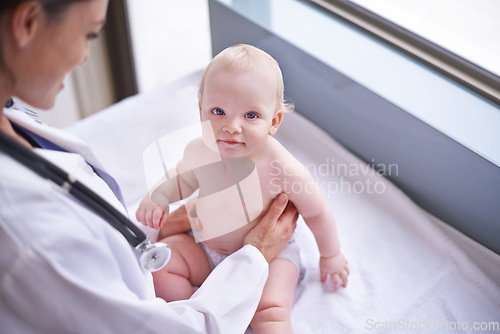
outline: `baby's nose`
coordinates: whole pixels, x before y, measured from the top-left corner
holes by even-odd
[[[231,120],[226,123],[223,129],[223,131],[230,134],[234,134],[241,133],[241,126],[237,121],[233,120]]]

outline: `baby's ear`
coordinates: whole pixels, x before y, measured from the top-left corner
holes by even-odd
[[[281,109],[277,111],[272,120],[272,123],[268,134],[272,136],[273,135],[276,133],[283,119],[283,112]]]

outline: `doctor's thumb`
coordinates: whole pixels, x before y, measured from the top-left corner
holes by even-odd
[[[292,203],[289,203],[287,194],[281,194],[272,202],[270,207],[260,222],[246,235],[244,243],[252,245],[259,249],[266,259],[269,262],[286,247],[295,227],[297,216],[297,211]]]
[[[277,197],[272,203],[267,215],[269,219],[265,221],[272,223],[276,222],[283,213],[284,212],[288,202],[288,196],[284,193],[280,193]]]

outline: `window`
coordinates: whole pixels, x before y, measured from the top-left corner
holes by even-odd
[[[444,74],[454,79],[494,102],[500,104],[500,50],[500,1],[493,0],[311,0],[330,10],[335,14],[394,45]]]

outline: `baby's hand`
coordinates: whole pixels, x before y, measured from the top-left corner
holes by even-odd
[[[155,229],[158,229],[162,227],[169,213],[169,205],[160,205],[156,203],[151,200],[149,195],[146,196],[141,202],[136,212],[136,217],[138,221],[145,225]]]
[[[337,255],[329,257],[320,257],[320,264],[321,282],[324,283],[326,282],[328,276],[330,276],[332,281],[334,291],[338,290],[340,286],[345,287],[347,286],[349,271],[348,264],[342,253],[337,254]]]

